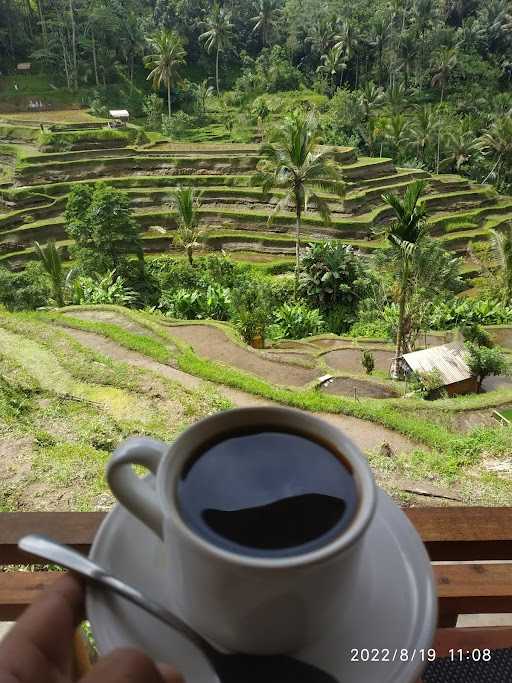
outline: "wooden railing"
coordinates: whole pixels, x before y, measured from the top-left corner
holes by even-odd
[[[475,647],[512,647],[512,628],[454,628],[458,615],[486,613],[512,613],[512,508],[478,508],[451,507],[447,508],[409,508],[405,512],[420,534],[432,561],[439,595],[439,628],[435,645],[441,653],[450,647],[471,649]],[[74,546],[87,553],[104,513],[26,512],[28,513],[0,513],[0,565],[19,565],[37,561],[19,550],[17,546],[18,539],[25,534],[33,532],[46,533],[60,541]],[[14,620],[55,577],[53,573],[37,571],[32,572],[0,571],[0,621]]]

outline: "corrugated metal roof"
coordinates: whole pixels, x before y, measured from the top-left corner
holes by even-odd
[[[118,118],[128,118],[130,113],[126,110],[110,110],[109,113],[111,117]]]
[[[437,369],[441,375],[446,386],[447,385],[463,381],[473,377],[464,359],[465,355],[467,351],[462,343],[458,342],[451,343],[405,354],[401,357],[412,371],[420,373],[429,372]]]

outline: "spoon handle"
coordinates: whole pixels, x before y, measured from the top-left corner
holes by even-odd
[[[201,649],[205,655],[211,656],[211,648],[207,642],[178,617],[163,606],[154,601],[132,586],[125,583],[118,578],[108,573],[98,565],[79,552],[68,546],[58,543],[45,535],[31,534],[23,537],[17,544],[22,550],[60,565],[77,573],[98,585],[106,587],[157,618],[183,635]]]

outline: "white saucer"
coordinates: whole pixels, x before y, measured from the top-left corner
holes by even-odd
[[[430,562],[419,536],[406,517],[384,492],[380,491],[374,520],[368,529],[358,582],[340,614],[340,621],[327,630],[318,641],[295,656],[330,672],[341,683],[414,683],[424,668],[419,650],[430,648],[437,622],[437,600]],[[100,653],[105,654],[118,647],[138,647],[158,661],[172,663],[181,672],[188,683],[220,683],[202,654],[186,640],[137,607],[112,594],[105,594],[101,589],[90,586],[87,595],[87,612]],[[117,505],[107,516],[99,529],[90,553],[91,558],[157,600],[165,594],[164,552],[161,542],[135,518]],[[381,660],[385,649],[389,649],[389,661],[351,661],[352,648],[358,651],[376,649]],[[395,649],[407,651],[409,661],[392,660]]]

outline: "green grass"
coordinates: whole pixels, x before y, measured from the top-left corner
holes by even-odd
[[[167,441],[173,440],[184,428],[199,418],[231,406],[208,385],[193,391],[153,373],[112,360],[83,346],[61,329],[49,324],[38,314],[1,314],[0,320],[0,436],[28,444],[18,451],[11,472],[6,462],[7,452],[2,452],[4,460],[3,479],[0,488],[0,510],[7,511],[30,509],[64,509],[93,510],[99,498],[109,492],[104,477],[105,464],[113,449],[124,439],[134,434],[145,434]]]

